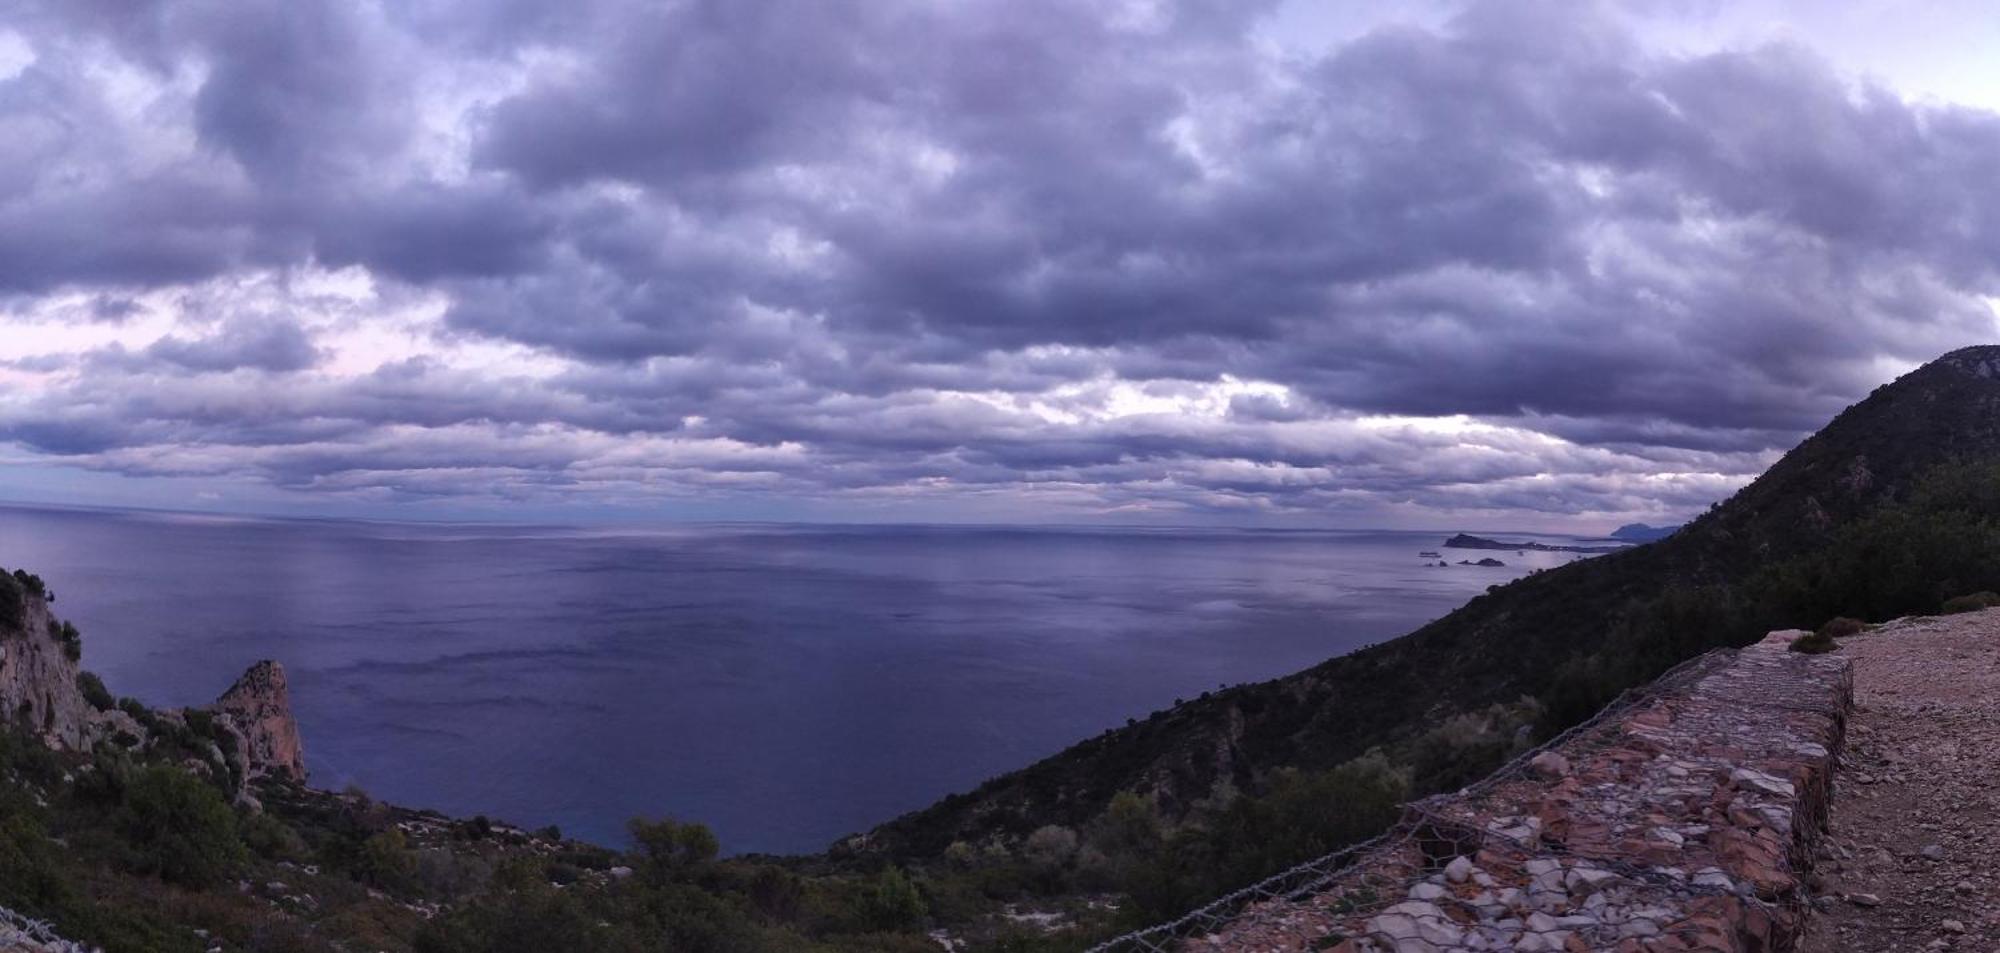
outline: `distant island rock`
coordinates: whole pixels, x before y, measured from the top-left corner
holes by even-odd
[[[1468,560],[1461,560],[1458,565],[1468,566],[1489,567],[1504,567],[1505,563],[1497,559],[1488,557],[1477,560],[1476,562]]]
[[[1681,528],[1679,524],[1667,526],[1653,526],[1641,523],[1634,523],[1621,526],[1610,534],[1612,538],[1633,543],[1645,543],[1665,538]]]
[[[1496,540],[1460,533],[1450,538],[1443,544],[1446,548],[1554,552],[1597,554],[1615,552],[1628,547],[1623,545],[1609,546],[1590,546],[1552,545],[1533,541],[1513,542]]]

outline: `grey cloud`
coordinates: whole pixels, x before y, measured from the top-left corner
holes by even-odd
[[[473,277],[524,273],[543,267],[552,230],[551,214],[500,185],[443,186],[419,181],[320,212],[315,250],[320,261],[329,265],[362,264],[379,273],[417,284],[447,277]]]
[[[209,72],[193,102],[194,129],[205,143],[226,153],[255,180],[275,192],[332,181],[341,182],[369,174],[368,163],[395,154],[406,132],[408,103],[391,100],[402,76],[379,37],[371,36],[360,6],[323,0],[256,0],[218,4],[190,4],[179,11],[176,22],[201,52]]]
[[[298,325],[279,317],[253,317],[227,321],[208,337],[192,339],[171,336],[160,339],[147,347],[141,356],[145,359],[192,371],[207,372],[253,369],[276,372],[297,371],[312,367],[322,355]]]
[[[778,151],[794,154],[812,138],[829,145],[838,138],[848,113],[889,92],[890,80],[860,46],[840,41],[880,24],[879,5],[851,3],[771,4],[694,0],[627,10],[627,16],[604,21],[598,56],[579,81],[545,85],[509,100],[494,112],[482,159],[545,185],[599,177],[672,180],[739,170]]]
[[[0,408],[0,435],[105,468],[240,467],[288,487],[433,495],[509,473],[514,493],[627,484],[651,469],[709,489],[756,473],[755,493],[843,493],[938,483],[986,491],[1046,482],[1112,506],[1154,493],[1189,506],[1355,507],[1358,498],[1428,506],[1657,513],[1696,508],[1881,380],[1883,369],[1991,335],[2000,232],[2000,116],[1905,102],[1794,46],[1677,57],[1648,50],[1609,6],[1524,1],[1475,3],[1444,29],[1381,28],[1320,56],[1270,56],[1253,31],[1269,4],[1165,3],[1151,20],[1127,6],[1066,3],[594,2],[563,5],[156,3],[120,19],[104,4],[14,4],[41,59],[0,91],[0,289],[28,302],[80,290],[114,320],[144,291],[270,269],[358,265],[396,292],[440,298],[450,335],[525,345],[568,364],[544,379],[485,379],[418,358],[338,382],[317,375],[318,347],[281,314],[81,359],[79,381]],[[1112,378],[1188,390],[1226,376],[1285,386],[1287,397],[1236,394],[1220,419],[1096,418],[1064,403]],[[157,80],[204,77],[136,120],[93,78],[106,49]],[[1361,428],[1365,416],[1461,416],[1552,438],[1520,441]],[[728,441],[735,459],[609,461],[603,442],[663,439]],[[490,87],[460,128],[441,135],[419,94],[456,85]],[[227,378],[286,377],[281,395]]]

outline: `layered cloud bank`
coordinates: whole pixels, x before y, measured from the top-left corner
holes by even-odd
[[[1993,339],[2000,228],[2000,115],[1898,95],[1792,44],[1671,53],[1614,10],[1573,3],[1476,3],[1422,24],[1383,22],[1323,49],[1285,42],[1274,5],[1211,2],[594,0],[574,3],[98,2],[7,3],[0,33],[0,457],[18,494],[56,498],[77,473],[120,474],[154,502],[307,500],[328,508],[607,508],[743,515],[1014,518],[1093,516],[1371,523],[1528,511],[1549,524],[1685,516],[1725,494],[1873,385],[1948,348]]]

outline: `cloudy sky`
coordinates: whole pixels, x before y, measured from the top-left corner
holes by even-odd
[[[0,0],[0,500],[340,515],[589,519],[1134,520],[1271,525],[1499,526],[1590,529],[1697,513],[1874,386],[1948,348],[2000,338],[2000,65],[2000,15],[1981,2],[1360,3],[1349,0],[392,0]]]

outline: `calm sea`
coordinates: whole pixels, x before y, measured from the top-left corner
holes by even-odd
[[[253,660],[271,656],[286,664],[315,786],[357,785],[391,802],[496,817],[616,845],[629,816],[666,815],[709,823],[731,851],[808,851],[1208,688],[1277,676],[1415,628],[1491,585],[1574,556],[1499,553],[1507,568],[1427,567],[1416,553],[1438,547],[1446,533],[723,525],[658,530],[261,520],[0,507],[0,565],[42,573],[85,636],[85,662],[117,692],[164,706],[207,703]]]

